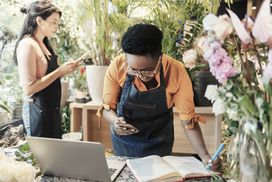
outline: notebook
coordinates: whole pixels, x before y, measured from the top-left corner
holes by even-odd
[[[105,156],[103,144],[95,142],[73,141],[69,141],[58,139],[45,138],[37,137],[33,137],[27,136],[26,139],[29,145],[30,149],[37,160],[37,162],[43,174],[49,176],[53,176],[85,180],[90,180],[107,182],[114,181],[115,179],[125,166],[125,161],[115,161],[117,160],[107,162]]]

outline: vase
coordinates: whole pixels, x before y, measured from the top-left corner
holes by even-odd
[[[108,66],[101,66],[91,65],[87,65],[86,68],[87,80],[89,92],[92,102],[98,103],[102,103],[103,90],[104,78]]]
[[[87,95],[88,94],[87,91],[76,90],[76,98],[79,99],[85,98]]]
[[[12,103],[11,108],[12,106],[12,119],[22,119],[22,113],[23,103]]]
[[[264,141],[268,139],[261,134],[263,132],[257,128],[254,133],[254,127],[252,127],[250,132],[248,127],[249,125],[253,126],[252,123],[257,122],[246,119],[247,120],[242,120],[240,125],[239,130],[231,144],[229,148],[228,153],[229,166],[232,166],[230,170],[232,177],[236,178],[237,181],[246,182],[267,182],[272,180],[272,165],[269,159],[269,155],[271,155],[271,151],[267,148]]]
[[[194,100],[195,106],[203,107],[204,106],[212,106],[212,105],[211,101],[204,97],[206,90],[207,86],[210,85],[217,85],[219,84],[215,77],[208,71],[195,71],[193,74],[192,82],[193,86],[194,96]]]
[[[8,122],[9,122],[10,118],[9,120],[9,113],[7,112],[0,112],[0,125],[4,124]]]

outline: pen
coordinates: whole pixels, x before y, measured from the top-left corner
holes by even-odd
[[[214,161],[219,155],[222,151],[224,147],[224,145],[222,142],[221,144],[218,148],[217,150],[209,161],[206,167],[209,171],[210,169],[210,168],[212,165],[212,161]]]

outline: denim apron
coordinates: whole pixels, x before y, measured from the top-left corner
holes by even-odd
[[[141,92],[137,89],[133,83],[134,77],[129,75],[128,74],[121,94],[120,101],[117,106],[117,114],[119,117],[123,116],[128,124],[135,126],[139,131],[138,133],[126,136],[121,136],[117,134],[113,126],[111,126],[111,130],[113,147],[115,154],[121,156],[137,157],[141,157],[149,155],[156,155],[163,156],[171,154],[174,140],[173,115],[172,108],[168,109],[167,104],[165,88],[165,84],[163,68],[161,63],[160,76],[161,83],[158,88]]]
[[[28,105],[29,107],[27,111],[29,112],[28,119],[28,121],[24,121],[25,125],[29,125],[29,131],[28,135],[34,136],[54,138],[61,138],[62,133],[61,126],[60,102],[61,96],[61,87],[60,78],[58,78],[47,87],[44,89],[34,94],[28,101]],[[52,54],[50,57],[50,60],[46,57],[48,64],[46,75],[52,72],[58,68],[57,55]]]

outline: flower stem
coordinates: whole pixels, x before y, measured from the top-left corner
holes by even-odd
[[[252,90],[251,79],[250,73],[249,70],[250,70],[248,62],[247,51],[244,51],[245,55],[245,72],[246,76],[245,74],[247,82],[249,86],[250,90]]]
[[[259,59],[261,59],[258,51],[256,47],[256,45],[254,40],[252,37],[252,44],[255,52],[256,52],[258,63],[260,67],[260,74],[264,73],[263,72],[262,63],[261,65],[261,60]]]
[[[235,35],[231,35],[231,39],[232,41],[235,45],[237,49],[238,54],[240,59],[240,61],[243,66],[241,67],[244,67],[244,64],[241,52],[241,49],[239,45],[234,36]]]

